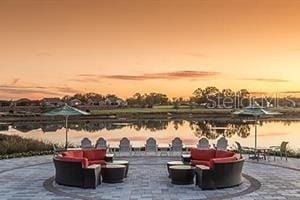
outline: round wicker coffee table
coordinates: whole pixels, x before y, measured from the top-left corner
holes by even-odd
[[[169,176],[170,179],[170,172],[169,167],[172,166],[183,165],[185,164],[181,161],[169,161],[167,164],[167,168]]]
[[[123,160],[115,160],[111,163],[109,164],[116,165],[125,165],[126,166],[125,175],[125,179],[127,177],[129,168],[129,161]]]
[[[173,184],[178,184],[182,185],[187,184],[193,184],[194,182],[195,171],[195,167],[194,167],[187,165],[178,165],[174,166],[170,166],[169,168],[170,172],[170,177],[172,181]]]
[[[101,171],[103,182],[108,183],[118,183],[123,182],[124,176],[125,178],[126,166],[124,165],[108,164],[103,166],[102,165]]]

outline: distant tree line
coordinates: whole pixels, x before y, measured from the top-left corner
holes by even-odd
[[[80,93],[73,95],[74,96],[68,95],[64,96],[62,99],[62,101],[67,102],[74,99],[77,99],[85,103],[88,102],[89,99],[96,99],[100,101],[101,100],[103,101],[108,98],[118,98],[117,96],[113,94],[103,95],[96,93]]]
[[[170,104],[169,98],[168,98],[166,94],[156,93],[152,93],[146,94],[148,93],[143,94],[137,93],[131,97],[127,99],[126,100],[129,106],[136,107],[146,107],[151,108],[155,105],[166,105]]]
[[[79,105],[103,105],[103,101],[105,104],[117,105],[121,105],[120,107],[128,106],[128,107],[151,108],[155,106],[172,105],[176,110],[183,106],[188,106],[191,108],[197,107],[210,108],[239,108],[256,104],[267,107],[275,107],[279,106],[286,107],[296,107],[300,106],[300,99],[295,97],[280,97],[282,98],[264,96],[256,97],[247,90],[243,89],[234,92],[232,89],[219,89],[213,86],[203,88],[197,88],[190,97],[186,98],[179,97],[169,98],[166,94],[153,92],[149,93],[136,93],[131,97],[124,100],[113,94],[104,95],[96,93],[80,93],[72,95],[67,95],[61,98],[45,98],[42,101],[37,100],[22,99],[14,101],[0,101],[0,107],[15,105],[19,106],[38,105],[44,100],[45,101],[51,99],[57,101],[61,101],[65,103],[69,103],[73,100],[79,100],[81,104]],[[115,103],[113,102],[122,102],[120,103]]]
[[[250,95],[250,93],[245,89],[239,90],[237,93],[230,89],[226,89],[220,90],[215,87],[207,87],[203,89],[201,88],[196,89],[193,93],[191,97],[185,99],[181,97],[175,98],[170,99],[166,94],[153,92],[141,94],[142,93],[135,93],[133,96],[126,99],[128,106],[133,107],[137,107],[152,108],[153,106],[166,105],[173,105],[175,109],[182,105],[197,106],[217,107],[221,102],[228,106],[236,106],[240,107],[240,104],[245,103]],[[103,95],[95,93],[88,93],[84,94],[76,94],[72,96],[65,96],[61,99],[66,102],[73,99],[77,99],[83,102],[87,102],[89,98],[90,99],[95,99],[104,100],[107,98],[119,98],[115,95]]]

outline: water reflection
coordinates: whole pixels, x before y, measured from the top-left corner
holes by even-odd
[[[167,129],[168,125],[169,125],[170,121],[157,120],[153,120],[141,121],[143,120],[135,122],[134,122],[129,125],[129,127],[135,129],[133,130],[139,131],[143,129],[145,130],[149,130],[149,131],[153,132],[161,130],[163,130]]]
[[[184,122],[182,120],[179,122],[175,122],[160,120],[142,120],[129,123],[117,123],[113,122],[93,121],[87,121],[69,122],[69,129],[77,131],[96,132],[103,130],[112,130],[121,129],[125,127],[128,127],[137,131],[143,130],[148,130],[153,132],[167,129],[170,123],[174,123],[174,126],[182,126]],[[44,133],[51,132],[55,132],[65,127],[65,123],[38,123],[32,122],[28,123],[20,122],[16,122],[11,125],[12,128],[18,130],[19,132],[26,133],[35,130],[41,129]],[[0,127],[0,128],[4,130],[8,130],[8,125],[4,125]]]
[[[221,136],[223,136],[229,138],[236,134],[240,137],[245,138],[250,135],[250,125],[245,123],[231,123],[219,121],[205,122],[207,121],[200,121],[194,122],[194,121],[189,123],[191,128],[194,132],[195,136],[199,138],[204,137],[214,140]]]
[[[0,124],[0,131],[8,131],[9,129],[9,125],[7,124]]]
[[[191,145],[196,144],[201,137],[205,137],[209,139],[211,143],[215,143],[220,136],[225,136],[233,144],[238,141],[245,146],[254,146],[254,121],[230,120],[226,121],[216,120],[180,120],[156,119],[154,120],[144,120],[125,122],[118,122],[95,120],[86,120],[74,122],[74,121],[69,124],[70,131],[69,138],[71,142],[77,145],[80,144],[80,140],[87,136],[95,142],[99,137],[104,137],[111,143],[118,145],[119,140],[123,137],[127,137],[137,145],[143,145],[148,137],[153,137],[157,139],[159,143],[168,145],[175,137],[179,137],[183,139],[184,143]],[[259,121],[258,142],[260,147],[265,147],[278,145],[283,141],[289,141],[291,147],[300,148],[300,137],[299,133],[300,125],[299,121],[294,121]],[[33,122],[27,123],[21,122],[9,124],[0,124],[0,132],[6,134],[16,134],[24,137],[54,142],[64,143],[65,137],[64,123],[59,123],[47,122],[49,123]]]
[[[185,120],[141,120],[128,123],[121,123],[98,121],[84,121],[72,122],[69,124],[69,128],[76,131],[97,132],[103,130],[108,130],[106,131],[121,129],[126,127],[132,129],[136,131],[147,130],[151,132],[159,131],[164,130],[171,126],[176,130],[183,126],[184,126]],[[221,136],[226,136],[224,137],[230,138],[235,135],[236,135],[242,138],[246,138],[250,135],[251,125],[254,122],[239,122],[215,121],[188,121],[190,129],[194,134],[197,138],[205,137],[212,140],[216,139]],[[63,123],[13,123],[12,127],[20,132],[25,133],[35,130],[41,129],[43,133],[51,132],[55,132],[65,127]],[[269,121],[260,121],[259,124],[261,126],[268,123],[274,123]],[[288,126],[293,122],[290,121],[282,121],[283,125]],[[0,129],[4,130],[8,130],[8,125],[1,125]]]

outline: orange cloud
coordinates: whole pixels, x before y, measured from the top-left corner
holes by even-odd
[[[0,95],[0,98],[18,98],[25,96],[29,97],[36,96],[34,97],[51,96],[62,96],[68,94],[80,93],[81,91],[78,90],[67,86],[56,86],[48,87],[44,86],[24,85],[19,85],[21,84],[16,85],[19,79],[15,79],[9,84],[0,84],[0,94],[3,94],[2,97]]]
[[[98,80],[102,78],[109,79],[128,80],[139,81],[143,80],[160,79],[170,80],[185,79],[197,79],[208,78],[217,76],[221,74],[220,72],[208,71],[198,71],[185,70],[181,71],[168,72],[160,73],[147,73],[139,75],[103,75],[85,74],[81,74],[77,76],[81,78],[79,79],[71,79],[74,81],[100,81]]]
[[[288,80],[282,79],[278,79],[264,78],[246,78],[244,79],[238,79],[241,80],[247,80],[252,81],[267,82],[289,82]]]
[[[12,80],[11,85],[15,85],[18,81],[19,83],[20,78],[16,78]]]

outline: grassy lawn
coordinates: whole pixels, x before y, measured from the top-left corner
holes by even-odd
[[[125,108],[121,109],[105,110],[94,110],[90,113],[95,114],[122,114],[129,113],[127,114],[134,113],[178,113],[182,113],[186,112],[193,113],[199,113],[204,112],[202,113],[215,112],[230,112],[230,110],[220,109],[210,109],[196,108],[192,109],[187,106],[181,106],[177,109],[174,109],[173,106],[156,106],[152,108]]]
[[[192,109],[188,106],[181,106],[180,105],[178,109],[174,109],[172,105],[168,105],[166,106],[155,106],[152,108],[126,108],[118,109],[98,110],[94,110],[90,112],[93,114],[102,114],[106,115],[113,114],[124,114],[149,113],[229,113],[233,111],[234,110],[228,109],[215,109],[195,108]],[[282,113],[291,114],[295,114],[300,113],[300,108],[274,108],[269,110],[277,111]]]

